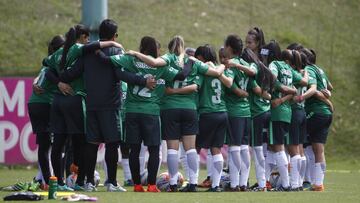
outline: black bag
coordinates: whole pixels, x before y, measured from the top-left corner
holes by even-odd
[[[42,196],[35,194],[32,192],[16,192],[4,197],[4,201],[9,201],[20,200],[37,201],[42,200],[43,198]]]

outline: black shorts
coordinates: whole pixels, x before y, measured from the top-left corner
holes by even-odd
[[[288,141],[289,141],[288,144],[293,145],[295,145],[304,144],[306,135],[306,113],[304,109],[293,109],[292,112],[292,117],[291,121],[290,126]]]
[[[307,120],[307,132],[309,135],[309,139],[310,143],[321,143],[325,144],[327,139],[327,137],[331,123],[332,123],[332,115],[319,114],[315,113],[310,116]]]
[[[196,135],[198,132],[198,117],[197,112],[196,110],[186,109],[167,109],[169,110],[165,110],[161,111],[161,118],[162,136],[163,140],[180,140],[182,136],[191,135]]]
[[[122,139],[122,123],[119,109],[114,109],[112,110],[101,110],[87,111],[86,124],[86,131],[87,141],[91,143],[112,143],[116,142],[120,143]]]
[[[272,121],[272,137],[270,134],[270,143],[277,145],[288,144],[288,139],[290,124],[282,121]]]
[[[251,145],[254,146],[262,146],[266,139],[263,138],[265,138],[264,133],[263,134],[264,129],[268,129],[269,134],[271,134],[272,133],[271,128],[271,124],[270,126],[271,120],[270,122],[271,115],[270,111],[266,112],[265,112],[252,118],[251,125]],[[270,137],[273,135],[269,135]],[[268,144],[272,144],[271,142]]]
[[[228,122],[228,117],[227,112],[217,112],[213,113],[208,113],[200,114],[199,125],[199,134],[196,138],[196,147],[199,148],[205,148],[216,147],[220,148],[223,146],[224,142],[225,135],[229,125]]]
[[[160,127],[160,120],[159,116],[152,115],[139,113],[126,113],[125,118],[125,142],[128,144],[141,144],[143,141],[145,146],[159,146],[161,142]]]
[[[50,131],[56,134],[84,134],[84,119],[86,112],[85,101],[82,96],[78,95],[72,96],[66,96],[59,94],[55,94],[52,105],[51,109],[50,120]]]
[[[248,138],[250,133],[251,123],[251,118],[249,117],[229,117],[229,131],[230,131],[227,135],[228,144],[232,145],[236,145],[238,146],[243,145],[247,145],[249,144],[249,140]]]
[[[36,134],[36,143],[40,145],[40,144],[44,142],[49,143],[51,140],[49,131],[50,119],[50,113],[51,105],[48,103],[28,103],[28,111],[33,131],[34,134]]]

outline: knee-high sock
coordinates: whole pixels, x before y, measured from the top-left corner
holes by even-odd
[[[265,171],[265,161],[263,153],[263,147],[261,146],[257,146],[253,148],[255,152],[255,164],[256,176],[258,183],[259,187],[263,188],[264,187],[266,186]]]
[[[184,173],[185,179],[189,180],[190,178],[190,174],[187,158],[187,154],[185,150],[184,149],[183,144],[180,144],[180,162],[185,173],[185,175]]]
[[[107,143],[105,146],[105,159],[107,167],[108,179],[108,183],[110,183],[114,185],[115,186],[117,186],[116,175],[117,177],[117,172],[118,154],[118,150],[119,144],[115,143]]]
[[[159,167],[159,160],[160,162],[159,153],[159,146],[148,146],[149,155],[148,168],[148,184],[153,185],[157,184],[156,183],[156,179]]]
[[[284,188],[288,188],[289,186],[289,181],[288,164],[287,158],[285,152],[286,151],[279,151],[281,152],[277,152],[273,155],[275,155],[276,164],[278,168],[281,180],[282,185]]]
[[[197,175],[199,159],[198,161],[198,155],[195,149],[191,149],[187,151],[186,150],[186,154],[187,158],[186,157],[188,167],[189,175],[189,180],[190,184],[197,184],[198,182],[198,177]]]
[[[207,175],[208,177],[212,177],[213,163],[212,157],[210,149],[208,151],[206,163],[207,169]]]
[[[84,162],[84,165],[86,169],[86,182],[88,183],[92,183],[94,186],[95,184],[94,178],[95,166],[96,168],[97,154],[99,145],[95,144],[87,143],[86,146],[86,154]],[[77,182],[80,186],[83,182],[83,180],[80,180],[78,176]]]
[[[304,156],[302,156],[300,162],[301,163],[300,166],[300,170],[299,175],[300,173],[299,182],[300,185],[301,187],[304,181],[306,169],[306,157]]]
[[[141,144],[141,149],[139,157],[140,165],[140,174],[141,174],[145,171],[146,165],[146,157],[147,147],[145,145]]]
[[[137,145],[131,145],[130,148],[129,161],[132,178],[134,184],[139,185],[141,184],[140,173],[140,165],[139,156],[141,148],[141,145],[139,144]]]
[[[301,157],[300,155],[296,155],[290,158],[290,184],[292,188],[296,188],[300,187],[299,182],[300,172],[300,163]]]
[[[122,169],[123,167],[124,176],[124,180],[129,180],[133,179],[131,177],[131,173],[129,163],[129,159],[127,158],[123,158],[121,161]]]
[[[267,182],[268,180],[269,182],[270,176],[273,170],[276,165],[276,163],[274,157],[274,152],[270,151],[267,151],[267,157],[265,159],[265,176]]]
[[[249,178],[250,170],[250,157],[249,146],[247,145],[241,145],[241,152],[240,150],[241,156],[241,164],[240,175],[239,186],[246,186]]]
[[[314,184],[318,186],[323,185],[324,179],[326,168],[326,163],[324,162],[318,162],[320,163],[315,163],[315,182]]]
[[[50,169],[49,158],[50,142],[45,142],[40,144],[39,143],[38,154],[38,163],[42,177],[38,179],[43,180],[44,180],[47,185],[49,181],[49,177],[51,176]],[[47,132],[46,134],[48,134]],[[48,136],[50,136],[49,134]]]
[[[229,147],[229,152],[228,156],[229,162],[230,182],[231,187],[234,188],[239,185],[239,176],[241,165],[240,146],[233,146]]]
[[[314,184],[315,180],[315,158],[314,153],[312,149],[312,146],[309,146],[305,148],[305,153],[307,161],[307,166],[306,173],[307,173],[306,177],[306,181],[311,182],[309,183]]]
[[[168,149],[167,154],[167,163],[170,179],[169,181],[170,185],[175,185],[177,184],[178,176],[178,162],[179,164],[178,155],[178,151],[174,149]]]
[[[60,185],[64,185],[63,178],[63,173],[62,154],[62,150],[65,144],[66,139],[67,135],[65,134],[58,134],[54,136],[54,141],[52,149],[51,157],[52,165],[54,171],[54,175],[58,178],[58,184]]]
[[[108,171],[107,167],[106,162],[104,159],[101,163],[104,171],[105,180],[107,181],[108,180],[108,176],[107,169]]]
[[[222,154],[217,154],[212,156],[213,165],[212,176],[212,188],[219,186],[222,173],[223,167],[223,162],[224,162]]]

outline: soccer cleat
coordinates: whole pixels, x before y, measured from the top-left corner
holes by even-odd
[[[272,188],[271,183],[268,181],[266,181],[266,186],[267,190],[271,190]]]
[[[300,187],[295,188],[291,188],[291,186],[288,191],[291,192],[299,192],[303,190],[300,190]]]
[[[322,185],[313,185],[310,190],[312,191],[323,192],[324,190],[324,186]]]
[[[75,191],[73,189],[69,187],[65,184],[63,186],[59,185],[58,186],[57,191],[72,191],[70,192]]]
[[[74,188],[73,186],[74,191],[85,191],[84,186],[81,186],[77,184],[75,184]]]
[[[196,185],[197,184],[187,184],[186,186],[180,189],[180,192],[197,192]]]
[[[241,193],[242,192],[246,192],[250,190],[246,187],[248,186],[243,185],[245,186],[240,186],[239,188]]]
[[[267,188],[266,187],[262,187],[256,186],[258,187],[255,187],[251,189],[250,190],[250,191],[255,192],[267,192]]]
[[[110,182],[107,186],[107,191],[110,192],[126,192],[126,189],[125,189],[119,185],[116,186],[111,183]]]
[[[139,185],[135,184],[134,187],[134,192],[145,192],[145,190],[141,184],[137,184]]]
[[[39,190],[40,189],[40,185],[41,185],[39,182],[35,181],[29,183],[28,191],[30,191],[34,192]]]
[[[306,181],[304,183],[303,181],[303,186],[302,186],[304,191],[310,190],[312,186],[310,182]]]
[[[270,191],[275,192],[287,192],[291,191],[291,188],[289,187],[286,188],[282,186],[276,188],[274,188]]]
[[[199,187],[204,188],[210,188],[212,183],[212,180],[211,182],[209,175],[200,185],[199,183]]]
[[[222,192],[223,190],[218,186],[217,186],[213,188],[212,187],[205,191],[208,192]]]
[[[227,191],[232,192],[240,192],[241,191],[239,186],[237,186],[233,188],[230,187]]]
[[[248,188],[250,189],[251,190],[252,190],[259,187],[258,183],[256,183]]]
[[[89,182],[90,183],[86,183],[84,187],[84,191],[89,192],[96,192],[97,190],[95,186],[91,183]]]
[[[124,181],[124,185],[125,187],[134,186],[134,184],[132,180],[130,179]]]
[[[170,192],[178,192],[178,190],[177,185],[169,185],[168,189],[165,191]]]
[[[147,192],[161,192],[157,187],[156,185],[150,185],[149,183],[147,190]]]

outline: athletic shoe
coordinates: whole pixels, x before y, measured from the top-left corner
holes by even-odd
[[[303,186],[302,186],[304,190],[305,191],[306,191],[310,190],[312,186],[310,182],[306,181],[304,183],[303,181]]]
[[[250,190],[246,187],[248,186],[243,185],[245,186],[240,186],[239,188],[241,193],[242,192],[246,192]]]
[[[212,187],[205,191],[208,192],[222,192],[223,190],[218,186],[217,186],[213,188]]]
[[[250,191],[255,192],[267,192],[267,188],[266,187],[262,187],[256,186],[258,187],[255,187],[251,189],[250,190]]]
[[[313,185],[310,190],[312,191],[323,192],[324,190],[324,186],[322,185]]]
[[[300,188],[301,187],[293,188],[290,187],[288,191],[291,192],[300,192],[301,191]]]
[[[179,190],[181,192],[197,192],[196,185],[197,184],[187,184],[187,185]]]
[[[27,191],[29,187],[29,184],[25,182],[19,182],[15,184],[10,186],[4,187],[1,188],[2,191]]]
[[[62,185],[58,185],[57,191],[75,191],[73,189],[69,187],[65,184],[66,185],[60,186]]]
[[[178,190],[177,185],[169,185],[168,189],[165,191],[170,192],[178,192]]]
[[[292,189],[290,187],[284,188],[286,187],[281,186],[280,187],[274,188],[270,191],[275,192],[288,192]]]
[[[149,183],[147,190],[147,192],[161,192],[157,187],[156,185],[150,185]]]
[[[210,188],[212,183],[212,180],[211,182],[209,175],[202,183],[198,185],[199,187],[204,188]]]
[[[252,190],[259,187],[258,183],[256,183],[248,188],[250,189],[251,190]]]
[[[96,192],[97,190],[95,186],[91,183],[89,182],[90,183],[86,183],[84,187],[84,191],[89,192]]]
[[[119,185],[117,186],[115,186],[111,183],[110,182],[107,186],[107,191],[110,192],[126,192],[126,189],[125,189]]]
[[[81,186],[77,184],[75,184],[74,188],[73,186],[74,191],[85,191],[84,186]]]
[[[240,192],[241,191],[239,186],[235,186],[237,187],[231,188],[231,186],[228,190],[227,188],[227,191],[232,192]]]
[[[40,185],[41,185],[39,182],[35,181],[29,183],[28,191],[30,191],[34,192],[39,190],[40,189]]]
[[[134,188],[134,192],[145,192],[145,190],[141,184],[137,185],[135,183]]]
[[[132,180],[130,179],[124,181],[124,185],[125,187],[134,186],[134,184]]]
[[[268,181],[266,181],[266,186],[267,190],[271,190],[272,188],[271,183]]]

